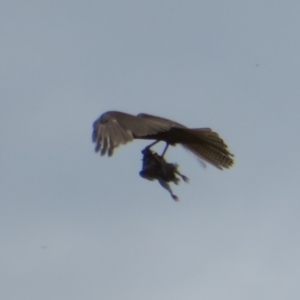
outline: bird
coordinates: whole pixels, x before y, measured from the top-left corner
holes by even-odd
[[[93,125],[92,140],[95,144],[95,152],[99,152],[101,156],[108,154],[109,157],[113,155],[114,149],[121,145],[127,144],[135,139],[153,140],[155,141],[145,148],[150,148],[157,143],[162,141],[166,143],[165,149],[161,155],[162,158],[170,145],[175,147],[178,143],[201,159],[221,170],[230,168],[234,162],[232,152],[231,154],[226,144],[220,136],[210,128],[189,128],[177,122],[165,118],[144,113],[134,115],[118,111],[109,111],[102,114],[99,118],[94,121]]]
[[[163,188],[164,188],[169,192],[171,196],[175,201],[179,201],[179,199],[173,192],[170,187],[169,183],[172,182],[176,184],[177,186],[180,181],[179,175],[184,182],[189,182],[189,178],[178,171],[178,164],[168,163],[163,157],[152,151],[147,147],[142,151],[143,157],[142,161],[143,161],[142,169],[139,174],[143,178],[152,181],[157,180]]]

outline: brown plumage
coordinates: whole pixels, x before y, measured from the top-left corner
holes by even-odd
[[[189,181],[188,177],[182,174],[178,170],[178,165],[176,164],[169,163],[161,156],[156,153],[151,151],[147,146],[142,152],[143,156],[143,164],[142,169],[140,172],[140,176],[150,181],[157,180],[163,188],[164,188],[169,192],[171,196],[175,201],[179,201],[179,199],[173,192],[170,187],[169,183],[174,182],[177,186],[180,181],[179,175],[183,179],[184,183]]]
[[[107,152],[110,157],[113,153],[114,149],[120,145],[125,144],[135,139],[143,139],[160,141],[164,141],[168,145],[174,146],[180,144],[201,159],[220,169],[232,167],[233,163],[233,154],[230,153],[226,144],[218,134],[209,128],[194,128],[190,129],[183,125],[168,119],[146,114],[139,114],[136,116],[121,112],[115,111],[110,111],[101,115],[93,124],[93,129],[92,140],[96,145],[94,150],[104,156]]]

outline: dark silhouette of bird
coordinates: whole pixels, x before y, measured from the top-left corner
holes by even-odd
[[[142,161],[143,161],[142,169],[139,174],[143,178],[152,181],[157,179],[161,186],[165,188],[169,192],[171,196],[175,201],[179,201],[179,199],[172,191],[169,184],[171,182],[175,183],[177,186],[180,181],[179,175],[185,183],[189,181],[188,177],[182,174],[178,170],[178,165],[176,164],[168,163],[163,157],[152,151],[147,147],[142,151],[143,157]]]
[[[93,129],[92,140],[96,145],[94,150],[102,155],[107,154],[112,157],[114,149],[120,145],[125,144],[135,139],[156,140],[147,147],[149,148],[162,140],[167,144],[161,156],[163,157],[169,145],[174,146],[179,143],[185,148],[193,153],[198,157],[211,164],[219,169],[228,168],[233,165],[233,154],[230,153],[227,146],[221,137],[209,128],[188,128],[181,124],[171,120],[143,113],[136,115],[138,116],[116,111],[108,111],[100,116],[93,124]]]

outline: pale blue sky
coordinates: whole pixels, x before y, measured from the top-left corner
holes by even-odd
[[[1,148],[0,195],[0,298],[7,300],[91,300],[98,299],[147,300],[208,299],[237,300],[300,299],[300,257],[300,198],[299,143],[300,79],[300,1],[169,1],[1,1],[0,20],[0,74],[1,78],[0,119]],[[172,187],[181,200],[177,204],[158,183],[144,180],[138,175],[141,168],[141,150],[148,142],[137,141],[117,149],[113,158],[96,156],[91,140],[92,122],[106,110],[119,110],[135,114],[144,112],[172,119],[190,127],[211,127],[225,139],[236,156],[234,168],[222,172],[210,166],[203,168],[194,157],[179,147],[168,150],[167,161],[179,163],[181,172],[190,178],[190,183]]]

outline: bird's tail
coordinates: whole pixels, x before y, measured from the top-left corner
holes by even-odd
[[[234,163],[233,158],[234,155],[230,153],[227,146],[223,140],[216,132],[214,132],[209,128],[198,128],[196,129],[188,129],[190,134],[194,137],[192,141],[186,143],[182,143],[183,146],[200,158],[220,169],[226,168],[230,168]]]

